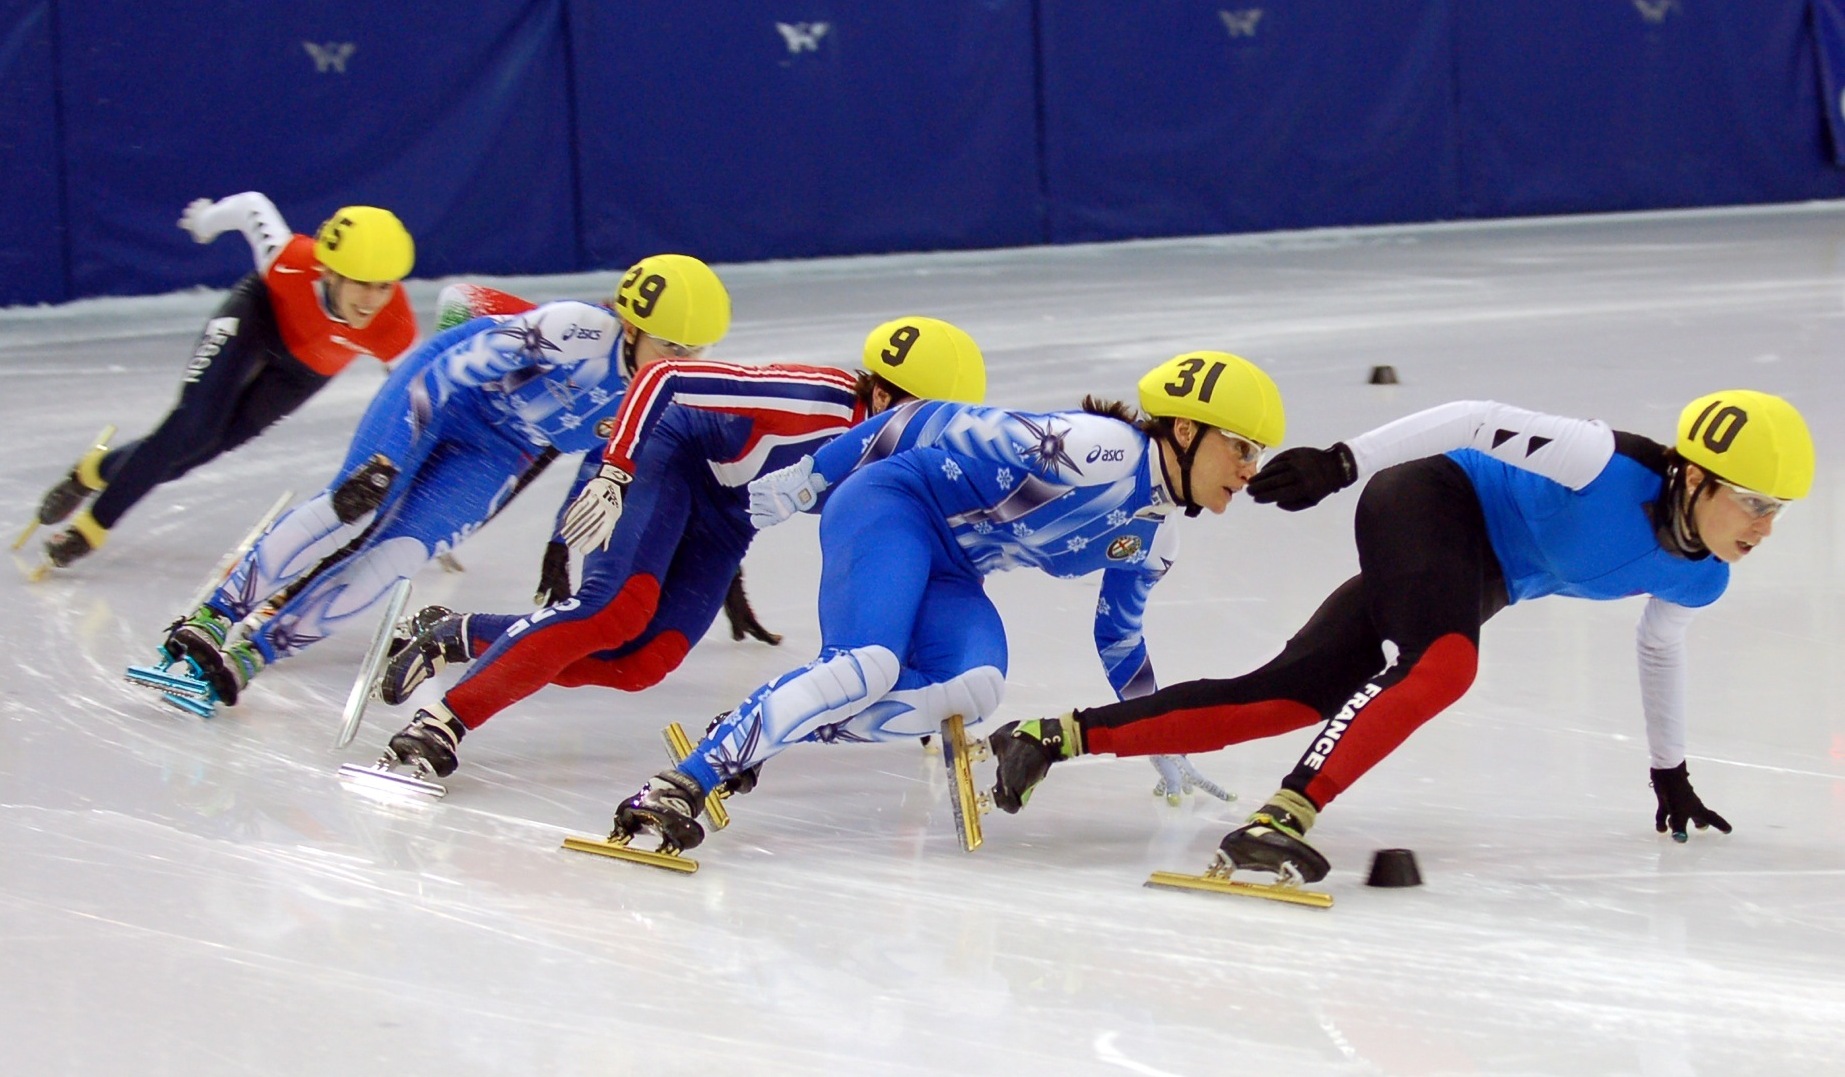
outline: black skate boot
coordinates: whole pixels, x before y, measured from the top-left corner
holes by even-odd
[[[266,665],[266,661],[254,643],[246,639],[239,639],[220,650],[215,648],[206,651],[189,650],[185,656],[192,661],[200,675],[211,687],[219,702],[227,706],[235,706],[241,693]]]
[[[418,709],[410,724],[390,739],[389,747],[398,762],[411,765],[420,771],[426,770],[437,777],[447,777],[458,768],[457,746],[466,733],[466,726],[442,705],[438,704],[432,709]]]
[[[697,847],[704,839],[704,829],[696,820],[706,797],[692,778],[676,770],[667,770],[655,775],[639,792],[618,807],[610,837],[612,841],[627,841],[644,830],[653,829],[661,838],[660,852],[672,853]]]
[[[163,646],[167,654],[175,660],[190,657],[201,666],[221,664],[220,653],[225,647],[234,622],[227,616],[208,604],[201,606],[185,619],[170,626],[168,636]]]
[[[101,547],[106,541],[108,533],[87,511],[77,517],[70,527],[51,536],[44,544],[45,559],[54,567],[64,568]]]
[[[1317,818],[1317,809],[1296,791],[1284,789],[1279,791],[1243,825],[1224,837],[1216,854],[1215,867],[1224,871],[1247,870],[1275,874],[1288,881],[1312,883],[1323,879],[1330,869],[1329,863],[1303,836]]]
[[[1056,718],[1010,723],[999,728],[988,740],[989,750],[997,762],[997,778],[993,791],[993,803],[1008,813],[1017,814],[1029,799],[1034,788],[1046,775],[1051,764],[1083,753],[1081,731],[1072,712]]]
[[[457,614],[444,606],[432,605],[417,612],[391,644],[391,657],[380,680],[379,697],[390,706],[405,702],[415,689],[451,662],[463,662],[472,660],[466,630],[467,614]]]
[[[106,485],[100,477],[98,466],[106,450],[103,446],[98,445],[85,454],[64,478],[45,493],[38,510],[37,518],[40,525],[50,525],[63,521]]]

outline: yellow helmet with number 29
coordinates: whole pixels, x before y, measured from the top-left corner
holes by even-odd
[[[652,337],[688,347],[704,347],[716,343],[727,333],[731,316],[730,300],[725,286],[710,267],[695,257],[679,254],[662,254],[645,257],[630,268],[617,287],[611,303],[618,315]]]

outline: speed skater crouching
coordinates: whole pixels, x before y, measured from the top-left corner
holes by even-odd
[[[1480,627],[1507,604],[1553,594],[1604,600],[1647,595],[1636,637],[1658,830],[1684,842],[1690,826],[1731,829],[1692,789],[1685,767],[1686,628],[1694,613],[1723,595],[1731,568],[1769,537],[1781,508],[1810,491],[1814,467],[1813,443],[1797,410],[1780,398],[1750,390],[1729,390],[1700,398],[1683,408],[1672,448],[1593,422],[1542,415],[1493,403],[1463,402],[1430,409],[1328,449],[1298,449],[1279,455],[1250,486],[1252,497],[1297,511],[1369,475],[1354,523],[1361,572],[1334,591],[1273,661],[1242,677],[1181,683],[1144,698],[1008,727],[995,735],[1002,764],[996,801],[1019,806],[1055,762],[1083,752],[1126,754],[1210,749],[1317,725],[1320,730],[1274,796],[1218,848],[1222,866],[1318,879],[1329,866],[1304,838],[1322,810],[1419,727],[1463,695],[1474,681]],[[1399,647],[1394,663],[1384,654],[1385,639]]]
[[[1142,380],[1143,420],[1122,405],[1091,399],[1080,412],[1030,413],[942,403],[913,403],[880,416],[791,469],[752,484],[752,513],[765,526],[800,510],[821,510],[821,650],[816,660],[761,687],[719,723],[673,771],[660,773],[616,812],[613,837],[624,841],[649,828],[683,848],[697,837],[696,800],[675,792],[690,787],[702,793],[797,743],[877,740],[932,732],[952,714],[973,723],[991,714],[1000,701],[1007,660],[1004,624],[983,587],[988,572],[1029,565],[1063,578],[1099,572],[1103,580],[1094,628],[1096,648],[1112,684],[1125,699],[1154,689],[1154,677],[1140,626],[1148,595],[1176,558],[1176,515],[1221,511],[1252,476],[1265,446],[1280,441],[1284,425],[1278,389],[1254,364],[1226,353],[1198,351],[1162,363]],[[957,684],[922,703],[902,698],[906,689]],[[658,824],[684,803],[693,815]]]

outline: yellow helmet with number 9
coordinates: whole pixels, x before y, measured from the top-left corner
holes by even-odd
[[[1151,369],[1138,383],[1140,410],[1151,416],[1189,419],[1219,428],[1269,449],[1279,444],[1285,435],[1285,417],[1280,390],[1264,371],[1240,356],[1218,351],[1193,351],[1175,357]]]
[[[1801,414],[1783,398],[1754,390],[1725,390],[1698,398],[1684,408],[1678,422],[1676,448],[1680,456],[1728,482],[1782,501],[1802,498],[1810,492],[1815,470],[1815,447]]]
[[[338,210],[322,224],[316,236],[315,255],[321,265],[342,277],[364,283],[398,282],[408,275],[414,263],[414,243],[407,229],[391,211],[371,206],[347,206]]]
[[[688,347],[704,347],[715,343],[727,333],[731,315],[728,291],[712,269],[697,258],[680,254],[662,254],[647,257],[632,265],[619,284],[610,304],[618,315],[652,337]]]
[[[965,331],[946,321],[924,316],[906,316],[878,325],[866,338],[863,355],[864,368],[918,398],[976,404],[984,403],[986,388],[985,360],[977,344]]]

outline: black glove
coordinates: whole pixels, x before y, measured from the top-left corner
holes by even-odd
[[[743,640],[746,634],[771,645],[779,645],[783,637],[768,630],[759,622],[749,604],[743,585],[743,575],[740,569],[731,583],[725,599],[724,608],[731,627],[733,640]]]
[[[540,580],[534,598],[535,605],[542,607],[568,600],[573,594],[570,572],[569,547],[563,542],[554,540],[547,544],[542,563]]]
[[[1688,840],[1686,825],[1688,820],[1700,829],[1714,827],[1727,835],[1733,828],[1724,818],[1705,806],[1689,782],[1686,764],[1682,762],[1678,766],[1668,769],[1651,768],[1651,782],[1657,798],[1656,831],[1666,833],[1669,827],[1674,841],[1682,843]]]
[[[1342,442],[1325,449],[1295,448],[1278,453],[1248,484],[1247,493],[1258,503],[1273,503],[1287,511],[1298,511],[1314,506],[1327,496],[1352,484],[1357,479],[1357,466],[1349,448]]]

